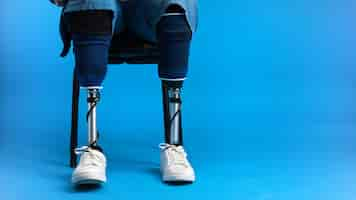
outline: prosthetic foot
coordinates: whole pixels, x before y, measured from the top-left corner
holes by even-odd
[[[98,145],[98,134],[96,120],[96,107],[100,99],[100,93],[99,88],[88,88],[88,99],[87,97],[88,107],[87,119],[88,125],[88,146],[84,146],[76,149],[76,153],[81,155],[79,163],[72,175],[72,183],[76,185],[87,184],[100,184],[106,182],[106,159],[101,148]]]
[[[181,90],[183,81],[162,81],[162,82],[164,113],[165,139],[165,143],[159,145],[161,150],[160,157],[161,164],[160,166],[162,178],[163,182],[195,182],[195,174],[193,169],[187,158],[187,154],[184,150],[183,146],[183,140],[181,110]]]

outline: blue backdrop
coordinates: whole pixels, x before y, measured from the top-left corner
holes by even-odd
[[[100,118],[101,142],[106,151],[108,159],[108,184],[97,190],[74,190],[70,184],[71,169],[67,165],[70,121],[71,79],[73,64],[73,55],[63,60],[58,57],[61,45],[58,35],[58,17],[61,11],[45,1],[2,0],[0,16],[1,115],[0,120],[0,194],[2,200],[25,199],[76,199],[80,198],[101,199],[147,199],[151,198],[249,200],[351,199],[355,197],[356,164],[355,133],[356,129],[355,100],[356,2],[352,0],[312,0],[286,1],[279,0],[263,1],[251,0],[247,1],[233,0],[222,1],[206,0],[200,2],[200,18],[199,29],[194,39],[191,55],[189,78],[186,82],[184,92],[184,122],[186,147],[197,174],[197,183],[186,186],[169,186],[161,183],[158,172],[159,160],[158,143],[162,141],[163,134],[161,94],[156,65],[132,65],[110,66],[99,110]],[[84,92],[81,96],[80,144],[86,144],[86,133],[84,116],[86,108]]]

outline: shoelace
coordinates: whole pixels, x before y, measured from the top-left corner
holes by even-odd
[[[182,165],[186,167],[190,167],[189,166],[187,159],[186,160],[187,155],[183,148],[178,146],[165,143],[162,143],[158,145],[160,149],[168,152],[169,156],[168,155],[169,161],[168,159],[169,164],[180,165]]]
[[[89,154],[91,150],[89,146],[83,146],[75,149],[75,154],[80,155],[82,155],[81,160],[82,164],[87,165],[94,165],[96,166],[100,163],[101,159],[101,158],[94,154],[93,153]]]
[[[85,152],[89,152],[89,147],[87,146],[81,146],[83,147],[75,148],[75,153],[76,155],[80,155],[84,153]]]

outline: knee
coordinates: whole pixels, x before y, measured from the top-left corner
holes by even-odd
[[[162,16],[158,24],[157,25],[157,37],[159,41],[164,41],[189,42],[192,38],[192,32],[190,27],[186,19],[186,17],[184,13],[177,12],[173,13],[172,12],[170,13],[166,13],[168,14]]]
[[[159,72],[160,78],[169,79],[184,79],[186,76],[188,68],[188,61],[190,46],[192,35],[191,30],[186,20],[185,15],[181,13],[171,14],[163,16],[157,26],[157,33],[158,45],[160,49],[161,55],[160,54]]]
[[[185,15],[185,11],[179,5],[175,5],[175,4],[167,8],[166,13],[161,18],[157,25],[157,37],[160,48],[163,48],[166,52],[175,49],[179,46],[182,52],[180,53],[188,54],[191,38],[192,40],[192,32]]]

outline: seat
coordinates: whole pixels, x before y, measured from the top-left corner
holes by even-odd
[[[114,35],[111,44],[109,55],[109,64],[121,64],[125,63],[130,64],[158,64],[159,62],[160,54],[159,49],[156,44],[145,41],[139,38],[133,33],[128,30],[123,30],[120,34]],[[77,164],[77,156],[75,153],[75,149],[78,145],[78,117],[79,95],[79,85],[78,78],[75,72],[73,74],[72,102],[71,121],[70,151],[70,165],[73,169]]]

